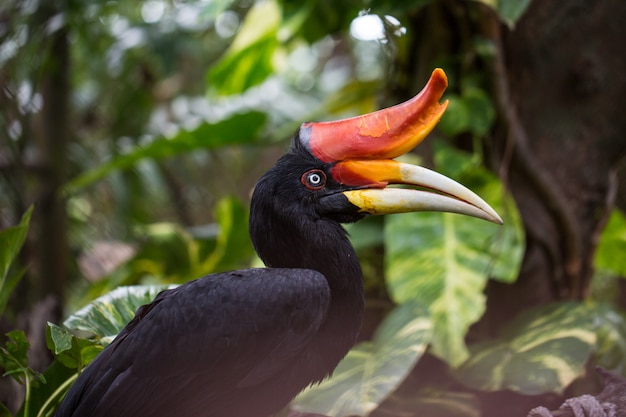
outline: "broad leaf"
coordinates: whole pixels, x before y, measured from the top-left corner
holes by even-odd
[[[305,391],[294,400],[293,408],[299,411],[313,412],[334,417],[357,415],[366,416],[378,406],[406,377],[425,350],[430,339],[432,325],[424,309],[416,303],[407,303],[396,308],[382,323],[371,342],[363,342],[350,351],[334,372],[331,378]]]
[[[611,215],[610,218],[601,235],[599,244],[596,251],[594,263],[596,269],[604,270],[616,275],[622,276],[626,276],[626,256],[623,255],[626,253],[626,219],[622,213],[618,210],[614,210]]]
[[[598,365],[606,369],[622,375],[626,374],[626,318],[623,311],[620,311],[606,304],[598,304],[594,309],[595,316],[597,327],[596,331],[598,340],[595,354]]]
[[[82,309],[73,314],[64,321],[64,325],[69,329],[83,331],[105,342],[109,341],[121,331],[134,316],[136,311],[139,307],[152,301],[160,291],[169,287],[163,286],[136,286],[120,287],[105,295],[98,298]]]
[[[220,61],[209,70],[208,77],[209,90],[225,95],[232,94],[240,94],[249,88],[259,84],[265,80],[273,73],[273,55],[280,44],[277,35],[281,18],[281,11],[275,1],[270,0],[256,3],[248,13],[236,37],[231,46]]]
[[[268,78],[274,71],[272,60],[276,49],[280,45],[275,35],[269,35],[264,38],[259,40],[256,44],[234,54],[225,56],[221,61],[211,68],[208,74],[207,79],[210,91],[223,95],[241,94],[252,87],[260,84]]]
[[[486,391],[492,391],[509,389],[527,395],[536,395],[550,392],[561,393],[575,379],[583,374],[585,365],[596,345],[596,334],[594,328],[594,311],[584,304],[565,302],[540,307],[523,314],[513,321],[504,329],[502,338],[493,342],[478,344],[472,347],[472,357],[457,371],[457,377],[469,387]]]
[[[22,276],[24,272],[17,272],[11,276],[9,273],[10,269],[25,241],[27,234],[33,207],[31,206],[24,214],[19,224],[8,228],[0,232],[0,315],[1,315],[12,291]]]
[[[459,365],[469,356],[464,339],[469,326],[480,318],[485,308],[484,288],[489,277],[511,283],[517,277],[523,254],[524,238],[521,222],[512,200],[503,196],[502,186],[496,178],[478,165],[475,159],[464,153],[445,146],[437,146],[436,160],[437,170],[459,181],[482,196],[504,219],[504,226],[499,226],[482,220],[456,214],[424,212],[390,216],[385,219],[386,275],[390,293],[395,302],[401,303],[415,298],[428,307],[434,323],[433,352],[454,367]]]
[[[203,123],[193,130],[180,132],[172,139],[160,138],[144,146],[138,146],[133,150],[117,157],[77,177],[66,185],[64,191],[71,194],[99,180],[117,170],[130,168],[145,158],[163,159],[187,152],[200,149],[213,149],[225,146],[249,143],[255,141],[266,120],[266,114],[254,111],[246,113],[233,115],[229,118],[215,123]]]
[[[56,359],[68,368],[80,370],[90,363],[103,349],[102,340],[90,340],[78,337],[65,328],[48,322],[46,337],[47,347],[54,353]]]
[[[386,267],[389,290],[394,301],[401,303],[415,299],[427,307],[433,320],[434,332],[432,344],[433,352],[455,367],[466,359],[468,354],[464,341],[466,330],[484,313],[485,301],[482,291],[486,282],[491,259],[485,252],[487,244],[484,224],[480,221],[449,213],[412,213],[388,217],[385,229]]]
[[[202,274],[234,269],[238,268],[244,260],[247,263],[251,258],[254,252],[249,235],[247,217],[247,211],[241,203],[241,202],[233,198],[226,198],[219,201],[215,209],[218,223],[220,228],[215,247],[206,260],[207,261],[201,263]]]

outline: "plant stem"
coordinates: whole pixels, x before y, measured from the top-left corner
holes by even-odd
[[[68,388],[78,377],[79,373],[76,373],[69,378],[58,387],[49,397],[42,406],[39,411],[36,417],[43,417],[46,409],[50,407],[52,401]]]

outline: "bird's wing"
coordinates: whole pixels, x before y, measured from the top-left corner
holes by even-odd
[[[302,269],[252,269],[212,275],[161,293],[154,302],[141,308],[135,318],[86,370],[77,383],[83,387],[68,400],[76,411],[58,416],[119,416],[168,415],[167,406],[173,406],[170,413],[185,407],[189,410],[224,407],[219,402],[236,401],[234,392],[261,385],[290,366],[305,349],[325,318],[330,301],[330,291],[324,277],[318,272]]]

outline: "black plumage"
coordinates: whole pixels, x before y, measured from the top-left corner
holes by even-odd
[[[448,83],[442,70],[435,70],[427,86],[415,98],[386,110],[335,122],[303,124],[290,149],[258,182],[251,201],[250,233],[255,249],[268,268],[252,269],[210,275],[159,294],[154,302],[138,309],[136,316],[118,336],[80,375],[56,413],[56,417],[266,417],[282,409],[302,389],[329,376],[355,342],[363,319],[364,299],[360,265],[341,223],[358,221],[368,214],[383,214],[425,210],[453,211],[501,223],[500,219],[490,206],[465,187],[435,172],[389,159],[410,151],[435,126],[447,105],[438,103]],[[386,187],[390,184],[412,184],[433,192]]]
[[[335,221],[325,217],[323,199],[343,200],[343,208],[334,207],[336,216],[355,220],[363,216],[337,191],[343,188],[335,182],[323,190],[312,192],[302,185],[301,178],[306,171],[327,168],[314,158],[296,141],[294,147],[259,182],[255,190],[251,207],[250,231],[256,250],[270,268],[252,269],[210,275],[159,294],[155,301],[139,309],[135,318],[81,375],[58,411],[56,416],[113,416],[122,417],[155,416],[258,417],[270,415],[284,406],[304,387],[327,376],[354,343],[361,324],[364,305],[360,266],[343,228]]]

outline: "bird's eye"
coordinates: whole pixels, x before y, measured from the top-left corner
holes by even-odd
[[[301,179],[302,184],[307,188],[314,191],[322,189],[326,183],[326,175],[323,171],[316,169],[305,172]]]

